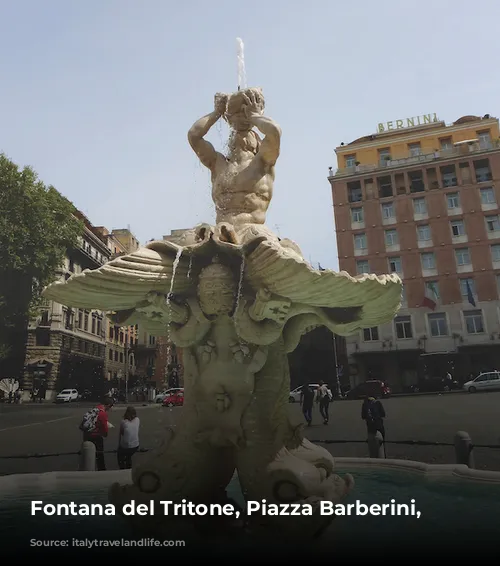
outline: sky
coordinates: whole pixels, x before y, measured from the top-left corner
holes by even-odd
[[[335,147],[376,131],[377,123],[435,112],[448,123],[466,114],[499,116],[498,27],[500,8],[498,0],[436,0],[372,2],[368,0],[342,3],[330,0],[255,0],[251,2],[190,0],[0,0],[0,150],[21,166],[31,165],[45,183],[54,185],[97,225],[110,229],[130,227],[142,243],[180,229],[215,220],[208,171],[200,165],[186,140],[190,125],[213,109],[213,94],[237,90],[237,36],[244,40],[247,85],[263,87],[267,114],[281,125],[283,132],[281,155],[277,163],[274,193],[266,224],[281,236],[297,241],[306,259],[330,269],[338,268],[331,189],[327,178],[329,166],[336,167]],[[208,139],[221,150],[228,128],[215,126]]]

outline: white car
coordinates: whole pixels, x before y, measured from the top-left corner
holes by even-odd
[[[177,391],[179,391],[183,389],[184,388],[172,388],[167,390],[166,390],[156,395],[155,399],[155,403],[162,403],[165,397]]]
[[[56,402],[60,403],[67,402],[77,401],[79,397],[78,391],[75,389],[63,389],[56,397]]]
[[[302,389],[303,386],[300,386],[290,392],[289,398],[289,402],[291,403],[300,402],[301,393]],[[318,388],[319,388],[319,384],[309,384],[309,386],[315,393]]]
[[[492,372],[488,372],[480,373],[477,377],[472,380],[467,382],[463,385],[463,389],[471,393],[475,393],[477,391],[487,391],[500,390],[500,371],[494,371]]]

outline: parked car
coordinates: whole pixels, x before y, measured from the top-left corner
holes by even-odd
[[[177,388],[170,391],[164,398],[162,404],[167,407],[179,406],[183,406],[184,398],[184,389]]]
[[[176,391],[183,391],[183,388],[171,388],[157,394],[154,399],[155,403],[162,403],[165,397]]]
[[[63,403],[68,402],[77,401],[79,397],[78,391],[75,389],[63,389],[56,397],[56,403]]]
[[[302,385],[295,389],[290,392],[289,398],[289,402],[291,403],[300,402],[300,398],[302,389]],[[309,387],[314,391],[318,390],[319,384],[309,384]]]
[[[78,396],[78,399],[84,401],[94,401],[96,396],[90,390],[86,389],[85,389],[82,394]]]
[[[360,384],[359,384],[350,390],[347,394],[347,399],[363,399],[367,397],[386,397],[390,396],[391,392],[390,388],[383,381],[379,380],[369,380],[365,382]]]
[[[496,371],[491,372],[487,372],[481,373],[474,379],[464,383],[463,388],[466,391],[470,393],[474,393],[478,391],[489,391],[500,390],[500,372]]]

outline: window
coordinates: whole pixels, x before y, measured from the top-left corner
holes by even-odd
[[[484,131],[482,132],[478,132],[478,136],[479,144],[481,149],[487,149],[491,147],[491,139],[490,132],[488,131]]]
[[[455,250],[456,261],[458,266],[460,266],[469,265],[471,262],[469,249],[467,248],[461,248]]]
[[[444,313],[432,313],[427,315],[428,317],[430,333],[432,337],[447,336],[448,334],[448,328],[446,316]]]
[[[392,230],[386,230],[385,233],[385,240],[386,246],[394,246],[399,244],[397,231],[394,229],[390,229]]]
[[[390,149],[388,148],[384,148],[378,150],[380,165],[385,165],[390,158]]]
[[[86,312],[85,311],[84,318],[84,330],[87,331],[88,331],[89,314]]]
[[[359,275],[366,274],[370,273],[369,262],[366,260],[361,260],[356,262],[356,266],[357,274]]]
[[[429,252],[427,253],[422,253],[421,256],[422,269],[427,270],[432,270],[436,268],[434,252]]]
[[[423,171],[412,171],[408,173],[408,177],[410,184],[410,193],[423,192],[425,189],[423,178]]]
[[[440,140],[440,144],[441,150],[447,150],[452,149],[453,145],[452,140],[452,138],[444,138]]]
[[[381,177],[377,178],[378,187],[379,191],[379,197],[384,198],[393,196],[393,191],[392,184],[390,175],[385,177]]]
[[[495,262],[500,262],[500,244],[496,244],[491,246],[491,251],[492,261]]]
[[[109,352],[109,360],[112,361],[113,361],[113,350],[110,349]]]
[[[419,142],[418,143],[408,144],[409,155],[412,157],[420,155],[421,151],[421,146]]]
[[[358,234],[354,234],[354,246],[355,250],[363,250],[367,248],[366,234],[362,233]]]
[[[462,220],[458,220],[450,223],[452,232],[452,237],[456,237],[465,236],[465,230],[464,223]]]
[[[491,232],[495,232],[500,230],[500,223],[499,216],[497,215],[493,215],[491,216],[487,216],[485,217],[487,229],[487,231]]]
[[[498,274],[496,275],[497,291],[500,297],[500,274]]]
[[[410,316],[397,316],[395,319],[395,327],[397,339],[408,339],[413,337],[411,318]]]
[[[395,218],[393,202],[390,203],[386,203],[382,204],[382,215],[383,219]]]
[[[401,258],[399,257],[391,257],[393,258],[389,258],[389,269],[391,273],[396,273],[401,274],[402,272],[402,267]]]
[[[426,293],[433,297],[433,296],[437,299],[441,298],[440,297],[439,289],[437,281],[426,281],[425,283],[425,287]]]
[[[426,202],[425,198],[415,198],[417,199],[413,199],[413,203],[414,213],[417,214],[427,214],[427,209]]]
[[[470,288],[470,290],[473,296],[475,296],[475,283],[474,279],[470,278],[459,279],[460,287],[460,289],[462,297],[467,297],[468,295],[468,288]]]
[[[460,208],[460,202],[459,193],[449,193],[447,196],[447,206],[449,210],[453,209]]]
[[[345,164],[346,168],[350,167],[354,167],[356,164],[356,156],[354,153],[353,155],[349,155],[345,156]]]
[[[454,165],[447,166],[441,167],[441,172],[443,184],[444,188],[458,185],[457,184],[457,180],[456,173]]]
[[[484,160],[474,161],[474,166],[476,177],[477,182],[486,182],[492,180],[492,175],[490,170],[489,161],[488,159],[482,159]]]
[[[115,350],[114,353],[114,361],[117,362],[118,362],[118,351]]]
[[[417,227],[417,240],[420,241],[427,241],[431,240],[431,233],[430,226],[428,225],[420,225],[418,226]]]
[[[378,327],[374,327],[370,328],[367,328],[363,329],[363,340],[366,341],[378,341],[379,339]]]
[[[93,314],[92,317],[92,334],[95,334],[95,327],[97,320],[95,316]]]
[[[352,208],[351,211],[351,218],[353,223],[360,223],[364,221],[363,208],[359,207],[357,208]]]
[[[484,327],[482,315],[482,310],[472,310],[470,311],[464,311],[464,318],[466,329],[468,334],[475,334],[485,332]]]
[[[484,205],[496,204],[496,199],[494,190],[491,186],[487,188],[482,188],[480,191],[481,199],[481,203]]]
[[[119,356],[119,360],[122,364],[124,361],[124,353],[122,352],[120,352]]]
[[[362,201],[362,193],[361,184],[358,180],[354,182],[349,182],[347,186],[348,188],[348,198],[349,202],[353,203]]]

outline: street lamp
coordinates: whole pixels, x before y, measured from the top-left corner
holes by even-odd
[[[125,361],[125,402],[128,403],[128,378],[129,374],[128,353],[129,348],[128,333],[128,329],[125,335],[124,349],[125,357],[124,355]]]

